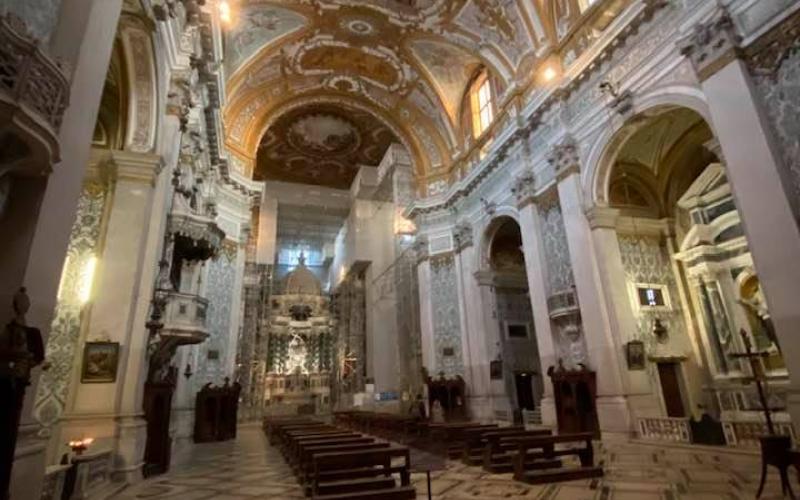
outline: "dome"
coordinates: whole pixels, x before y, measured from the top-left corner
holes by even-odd
[[[285,294],[290,295],[321,295],[321,286],[320,282],[314,274],[301,262],[294,270],[287,275],[285,285]]]

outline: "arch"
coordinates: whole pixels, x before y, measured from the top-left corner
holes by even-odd
[[[158,117],[158,95],[154,45],[150,31],[138,16],[125,14],[120,22],[119,35],[121,42],[129,92],[128,99],[127,122],[124,149],[142,153],[154,151],[156,144]]]
[[[687,86],[669,86],[656,89],[649,93],[635,99],[632,116],[624,121],[610,121],[582,159],[581,163],[588,167],[582,172],[581,179],[585,201],[590,201],[592,206],[608,206],[608,195],[614,162],[618,154],[627,141],[639,128],[637,124],[642,117],[655,116],[671,109],[683,107],[694,111],[701,116],[713,132],[713,125],[704,94],[699,88]]]
[[[478,251],[476,253],[476,269],[483,270],[487,270],[491,268],[490,262],[491,254],[491,244],[499,228],[510,219],[514,221],[520,229],[521,233],[521,227],[518,209],[509,205],[503,205],[497,207],[494,212],[490,217],[479,229],[476,234],[480,236]]]

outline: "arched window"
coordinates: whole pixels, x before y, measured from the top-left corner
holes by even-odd
[[[584,12],[590,7],[594,4],[599,0],[579,0],[580,10],[582,13]]]
[[[473,122],[473,134],[476,139],[489,127],[492,122],[494,114],[492,88],[488,73],[484,70],[475,80],[470,91],[470,98]]]

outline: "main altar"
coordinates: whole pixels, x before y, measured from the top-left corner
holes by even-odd
[[[301,255],[299,265],[286,276],[283,293],[270,296],[270,313],[267,328],[267,372],[265,382],[265,407],[267,414],[278,415],[317,414],[330,412],[331,374],[335,341],[329,309],[329,298],[323,293],[320,281],[306,265]]]

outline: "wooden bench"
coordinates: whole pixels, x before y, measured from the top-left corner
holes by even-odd
[[[514,458],[514,478],[519,481],[535,484],[540,484],[588,478],[603,477],[603,468],[594,465],[593,433],[577,433],[545,437],[533,437],[516,439],[517,452]],[[577,456],[580,462],[580,467],[564,467],[556,457]],[[556,449],[556,445],[571,444],[582,444],[582,446]],[[559,465],[553,466],[557,461]]]
[[[494,425],[488,428],[469,429],[463,430],[463,443],[460,456],[455,458],[460,458],[466,465],[482,465],[484,460],[484,451],[488,443],[487,436],[494,436],[517,435],[526,431],[523,426],[517,426],[501,428]]]
[[[338,431],[336,432],[305,434],[296,435],[287,437],[281,449],[281,451],[286,458],[290,457],[297,449],[303,443],[311,441],[316,441],[324,439],[337,439],[362,436],[359,434],[348,431]]]
[[[309,441],[299,441],[295,442],[288,452],[287,457],[287,462],[291,465],[297,464],[302,458],[302,451],[310,447],[329,446],[363,444],[371,443],[375,442],[375,438],[357,434],[351,436],[317,439]]]
[[[313,466],[310,473],[306,478],[307,492],[311,493],[314,499],[319,500],[340,498],[345,499],[416,499],[416,491],[410,484],[410,453],[408,447],[388,447],[383,449],[322,453],[313,456]],[[400,486],[396,484],[393,474],[399,474]],[[402,458],[402,463],[395,465],[393,459]]]
[[[301,484],[308,484],[313,474],[314,460],[317,455],[330,454],[336,454],[357,453],[361,452],[365,453],[376,450],[382,450],[390,448],[391,444],[385,441],[377,442],[353,444],[320,446],[308,447],[303,449],[295,471]]]
[[[461,426],[446,429],[443,434],[442,439],[446,456],[451,459],[457,459],[461,458],[468,441],[474,440],[474,437],[482,433],[500,430],[496,424],[472,424],[470,425]]]
[[[483,467],[486,471],[494,473],[505,473],[514,471],[514,464],[513,460],[517,450],[517,440],[521,438],[534,438],[550,436],[551,431],[547,430],[536,430],[532,431],[520,430],[504,433],[503,431],[486,433],[484,436],[485,442],[483,454]]]

